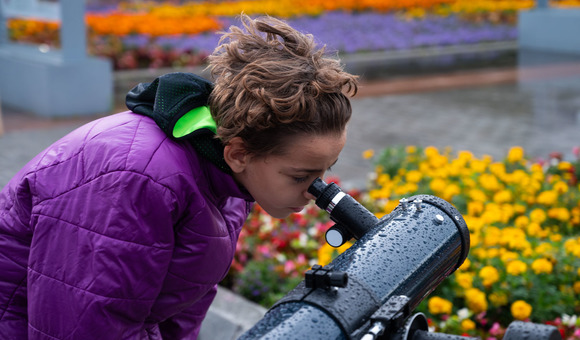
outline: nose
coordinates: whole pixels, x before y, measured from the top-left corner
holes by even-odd
[[[312,200],[316,200],[316,197],[308,192],[306,189],[304,192],[304,197],[306,197],[309,201]]]

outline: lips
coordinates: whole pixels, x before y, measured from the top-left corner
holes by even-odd
[[[289,208],[296,213],[302,212],[301,211],[305,208],[303,207],[292,207],[294,208]]]

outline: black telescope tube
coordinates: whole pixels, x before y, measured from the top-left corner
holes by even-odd
[[[326,184],[322,179],[318,178],[308,187],[308,192],[316,197],[315,204],[320,208],[327,211],[330,215],[330,218],[339,225],[347,230],[357,240],[365,234],[379,222],[378,218],[348,194],[344,193],[339,186],[335,183]]]
[[[304,281],[274,305],[258,323],[241,336],[239,340],[272,339],[297,340],[302,339],[358,339],[369,330],[369,321],[375,312],[393,298],[401,296],[408,298],[405,307],[406,312],[412,310],[448,276],[456,270],[466,259],[469,249],[469,231],[461,214],[449,203],[437,197],[428,195],[417,195],[409,198],[356,241],[352,246],[326,266],[348,275],[348,285],[343,288],[318,289],[305,287]],[[358,223],[354,217],[350,223]],[[340,207],[336,205],[331,213]]]

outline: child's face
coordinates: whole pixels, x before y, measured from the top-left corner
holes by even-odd
[[[235,173],[235,178],[247,189],[257,202],[267,213],[276,218],[284,218],[293,213],[300,212],[314,197],[306,191],[316,177],[323,177],[324,173],[337,161],[338,157],[346,142],[346,131],[339,135],[334,134],[324,135],[301,136],[293,139],[286,148],[287,152],[283,155],[272,155],[265,157],[249,158],[241,171]]]

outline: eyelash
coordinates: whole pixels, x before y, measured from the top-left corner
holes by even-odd
[[[303,183],[307,181],[309,177],[307,176],[303,177],[293,177],[294,181],[299,184]],[[332,167],[330,167],[326,170],[328,171],[332,171]]]

